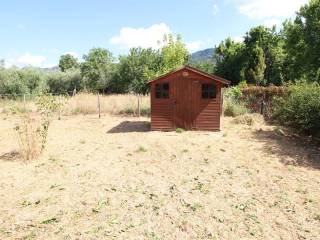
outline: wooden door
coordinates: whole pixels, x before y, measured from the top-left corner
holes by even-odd
[[[174,95],[175,95],[174,102],[174,128],[181,128],[191,130],[196,128],[196,112],[198,107],[199,91],[199,85],[198,81],[190,79],[185,79],[181,78],[176,80],[174,84],[175,85],[174,90],[175,88]]]

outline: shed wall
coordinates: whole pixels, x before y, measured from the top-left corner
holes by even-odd
[[[182,70],[169,75],[156,81],[151,83],[151,129],[156,130],[169,131],[179,127],[191,130],[206,130],[215,131],[220,130],[221,97],[221,83],[204,76],[188,70],[182,69]],[[217,94],[215,99],[202,99],[201,94],[201,85],[204,83],[211,83],[216,85]],[[169,99],[159,99],[155,98],[155,85],[159,83],[170,83],[169,92]],[[182,72],[188,72],[188,76],[184,76]]]

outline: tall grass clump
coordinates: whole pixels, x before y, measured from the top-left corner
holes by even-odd
[[[31,117],[31,114],[23,114],[20,119],[20,121],[18,125],[17,125],[15,129],[17,133],[19,145],[20,153],[21,157],[25,160],[29,160],[37,158],[40,155],[41,151],[41,142],[40,127],[39,123],[37,119]]]
[[[37,158],[41,153],[44,149],[47,141],[49,127],[55,113],[59,107],[59,103],[54,96],[50,95],[41,95],[37,98],[36,103],[38,114],[33,114],[34,116],[32,118],[32,113],[21,113],[20,120],[19,124],[15,127],[18,137],[20,152],[21,155],[24,160],[29,160]]]
[[[298,82],[300,83],[294,84],[289,86],[289,90],[287,94],[281,98],[278,98],[276,106],[274,112],[273,117],[277,120],[282,124],[291,127],[300,132],[312,135],[313,136],[320,137],[320,84],[314,83]]]
[[[224,116],[229,116],[234,117],[239,116],[244,114],[249,113],[249,111],[244,102],[241,102],[241,94],[242,96],[241,90],[239,87],[235,86],[235,87],[228,88],[224,93],[223,110]]]

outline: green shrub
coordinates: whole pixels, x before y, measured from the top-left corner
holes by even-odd
[[[244,103],[239,103],[241,102],[229,99],[227,99],[224,101],[223,110],[224,116],[229,116],[234,117],[248,113],[249,113],[249,111],[245,105]]]
[[[273,117],[281,123],[281,124],[292,127],[297,130],[314,136],[320,136],[320,86],[316,83],[312,84],[308,84],[304,82],[299,83],[294,85],[289,86],[289,91],[283,98],[279,98],[277,101],[276,107],[274,111]]]
[[[179,128],[177,128],[175,129],[176,133],[181,133],[185,132],[185,129]]]
[[[242,94],[241,90],[239,86],[235,86],[233,87],[227,88],[224,92],[224,97],[231,100],[236,101],[237,101],[241,98]]]

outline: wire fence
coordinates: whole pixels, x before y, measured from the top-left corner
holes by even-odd
[[[64,92],[60,94],[56,93],[50,95],[55,97],[55,100],[61,105],[61,109],[59,109],[59,119],[61,115],[90,114],[96,114],[99,118],[104,114],[108,114],[117,115],[122,114],[136,116],[142,115],[147,116],[150,114],[150,96],[139,96],[131,94],[110,94],[106,95],[80,92],[76,93],[73,91],[68,93]],[[37,105],[36,105],[39,95],[35,94],[0,94],[0,113],[14,113],[37,112]]]

